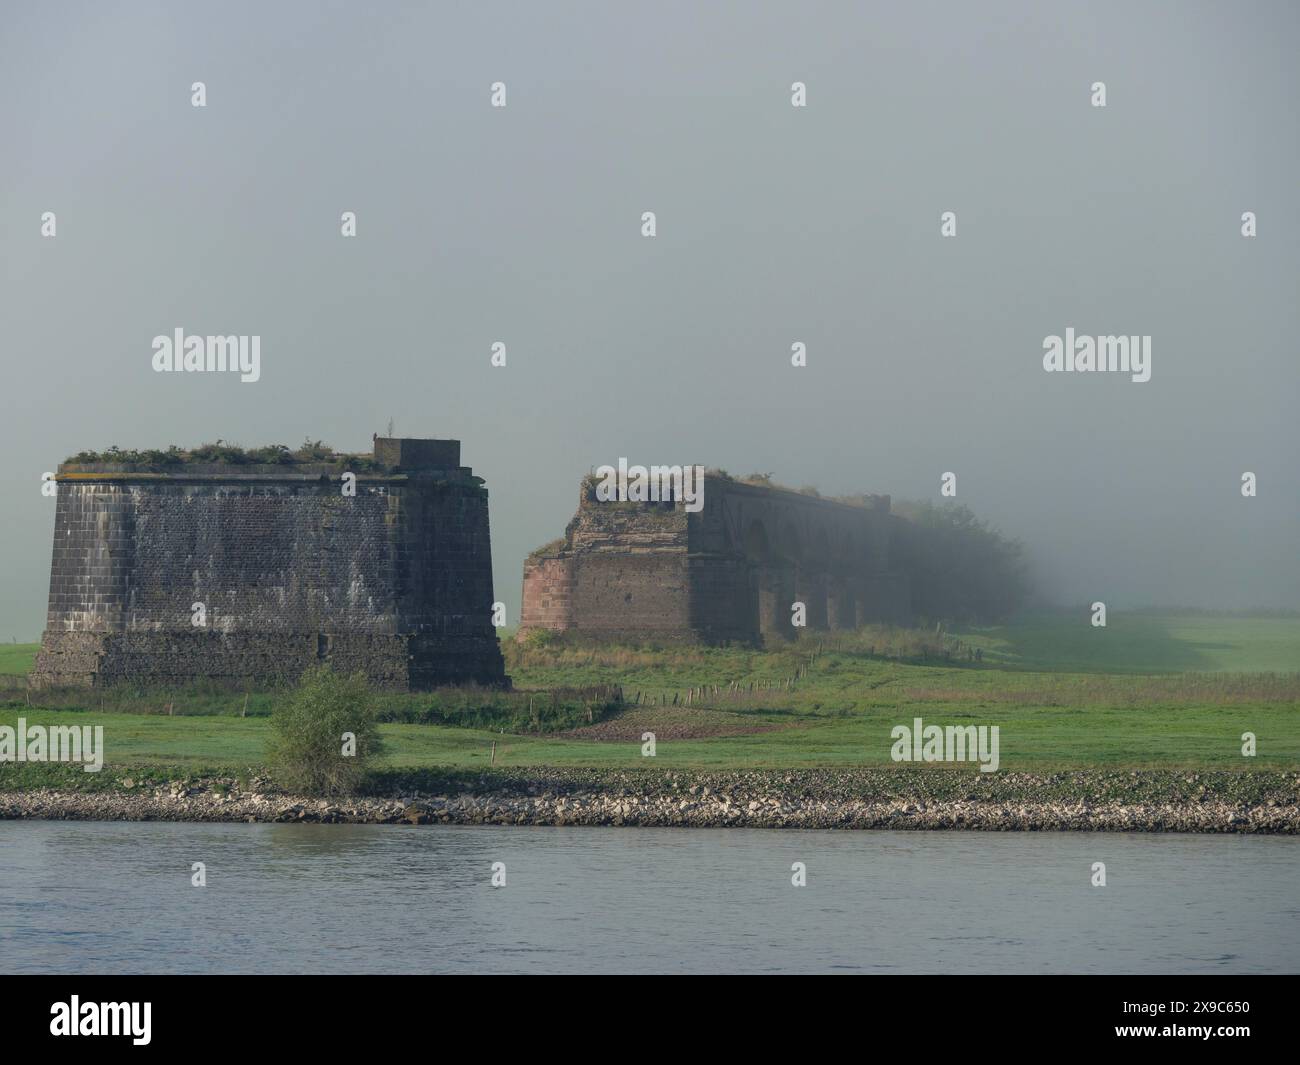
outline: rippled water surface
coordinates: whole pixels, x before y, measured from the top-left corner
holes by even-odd
[[[676,829],[0,822],[0,970],[7,972],[931,972],[1295,972],[1300,968],[1300,840],[1291,838],[1120,834],[813,832]],[[1092,863],[1106,863],[1107,887],[1091,887]],[[793,862],[806,864],[808,887],[791,886]],[[191,886],[193,862],[206,863],[207,887]],[[495,862],[506,864],[506,887],[491,886]]]

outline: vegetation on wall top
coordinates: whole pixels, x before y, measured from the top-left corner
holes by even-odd
[[[380,467],[372,455],[338,452],[321,441],[307,440],[294,450],[281,443],[252,448],[246,448],[220,440],[187,449],[173,445],[165,449],[122,449],[114,445],[103,451],[82,451],[65,460],[72,464],[114,464],[165,469],[188,465],[286,465],[325,464],[346,465],[353,469],[372,469]]]

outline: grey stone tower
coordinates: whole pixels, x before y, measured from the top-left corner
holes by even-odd
[[[491,617],[493,595],[487,493],[482,480],[461,465],[458,440],[378,439],[372,456],[344,456],[333,462],[201,465],[181,461],[155,466],[65,463],[58,468],[54,545],[47,624],[32,680],[37,685],[97,686],[122,681],[162,685],[211,681],[236,686],[292,682],[311,662],[326,661],[342,672],[362,671],[379,687],[406,691],[453,683],[509,684]]]

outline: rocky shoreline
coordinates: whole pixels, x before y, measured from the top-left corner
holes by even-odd
[[[572,826],[725,827],[788,829],[863,829],[1033,831],[1093,831],[1300,834],[1300,780],[1297,774],[1147,773],[1002,774],[997,781],[864,770],[695,774],[536,770],[470,777],[453,775],[430,790],[408,789],[391,794],[322,799],[280,794],[265,780],[246,782],[216,778],[158,784],[124,779],[111,788],[83,791],[40,788],[0,792],[0,819],[429,825],[442,824]]]

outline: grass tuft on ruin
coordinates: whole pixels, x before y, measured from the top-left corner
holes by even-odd
[[[297,448],[276,444],[247,448],[218,439],[214,442],[187,448],[172,445],[165,449],[124,449],[114,445],[102,451],[84,450],[66,459],[66,464],[83,465],[113,464],[155,471],[175,470],[190,465],[272,465],[276,466],[319,465],[345,466],[352,470],[379,469],[380,465],[371,454],[340,452],[318,440],[307,439]]]

